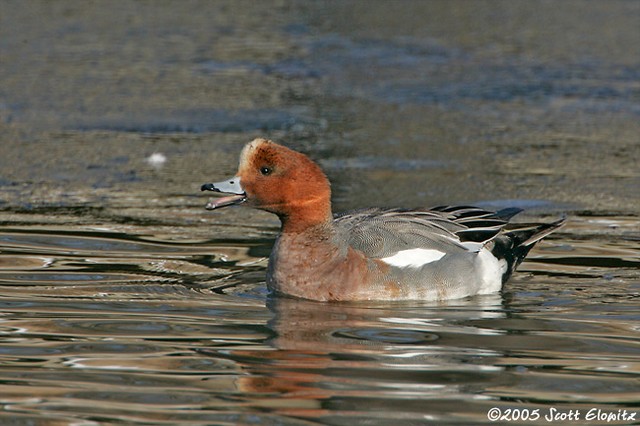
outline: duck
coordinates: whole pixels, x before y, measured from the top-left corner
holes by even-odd
[[[266,274],[266,284],[271,294],[328,302],[416,300],[441,301],[499,292],[536,243],[562,226],[566,218],[548,223],[509,223],[510,219],[523,210],[514,207],[493,211],[467,205],[412,209],[371,207],[334,215],[332,211],[330,182],[321,167],[304,154],[267,139],[259,138],[246,144],[241,150],[237,174],[229,179],[214,183],[203,183],[201,190],[227,194],[206,203],[206,210],[213,210],[242,204],[278,215],[281,227],[269,258]]]

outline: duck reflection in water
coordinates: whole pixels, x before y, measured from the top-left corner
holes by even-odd
[[[482,326],[486,322],[505,318],[501,296],[495,294],[447,302],[412,302],[346,303],[332,304],[282,297],[270,297],[266,305],[273,315],[266,325],[273,333],[262,348],[246,350],[241,348],[225,351],[210,351],[209,355],[233,360],[242,374],[237,375],[234,384],[237,391],[256,395],[250,403],[261,406],[265,404],[280,414],[313,417],[333,414],[352,398],[366,398],[375,401],[390,401],[390,397],[408,400],[442,397],[446,394],[479,392],[478,381],[484,381],[483,387],[506,385],[510,378],[494,374],[500,367],[486,367],[504,355],[501,351],[487,349],[486,339],[500,339],[503,332]]]

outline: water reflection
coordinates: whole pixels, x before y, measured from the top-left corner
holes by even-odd
[[[640,372],[637,315],[639,249],[634,217],[574,217],[566,229],[541,244],[502,293],[443,303],[358,303],[330,304],[267,296],[264,281],[267,240],[201,240],[182,227],[182,242],[172,240],[171,233],[151,235],[114,230],[80,231],[74,228],[4,228],[0,234],[3,249],[0,255],[0,369],[2,373],[0,405],[26,422],[40,419],[43,412],[52,418],[90,421],[243,423],[250,418],[261,423],[305,424],[309,421],[336,424],[364,421],[377,425],[400,420],[419,422],[484,422],[487,410],[493,406],[534,408],[599,406],[630,407],[637,401],[637,376]],[[610,228],[601,233],[603,220]]]
[[[489,382],[502,385],[503,379],[493,375],[503,369],[489,365],[501,352],[462,343],[454,337],[501,333],[454,322],[464,319],[504,317],[500,296],[486,296],[476,303],[463,301],[447,306],[408,304],[388,305],[328,304],[283,298],[268,299],[268,306],[273,315],[267,326],[276,334],[268,341],[269,348],[234,349],[227,355],[238,363],[246,374],[237,380],[238,391],[247,396],[253,406],[264,407],[266,403],[271,410],[281,415],[328,420],[332,415],[388,421],[399,416],[404,419],[423,420],[428,415],[437,415],[429,401],[446,399],[448,395],[470,400],[486,399],[477,393],[479,384]],[[219,359],[220,350],[205,350],[201,352]],[[422,401],[422,407],[418,409],[417,401]]]

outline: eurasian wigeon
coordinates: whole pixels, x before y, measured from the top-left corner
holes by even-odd
[[[281,230],[269,259],[266,283],[272,292],[301,298],[328,301],[383,300],[445,300],[499,291],[536,242],[561,226],[564,220],[543,224],[508,224],[509,219],[522,210],[517,208],[509,208],[494,212],[468,206],[410,210],[370,208],[333,216],[330,199],[330,183],[320,167],[303,154],[265,139],[255,139],[242,149],[237,175],[223,182],[203,184],[201,189],[232,194],[209,202],[206,207],[210,210],[241,203],[276,214],[281,220]]]

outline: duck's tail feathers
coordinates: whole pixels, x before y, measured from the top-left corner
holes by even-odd
[[[505,235],[512,239],[516,246],[527,246],[531,248],[540,240],[561,227],[566,223],[566,217],[562,217],[561,219],[550,223],[526,223],[520,224],[516,223],[507,225]]]
[[[492,254],[499,259],[504,259],[507,263],[507,267],[502,278],[503,283],[506,282],[537,242],[564,225],[566,221],[566,216],[554,222],[548,223],[536,223],[510,224],[506,227],[505,232],[495,238],[491,250]]]

